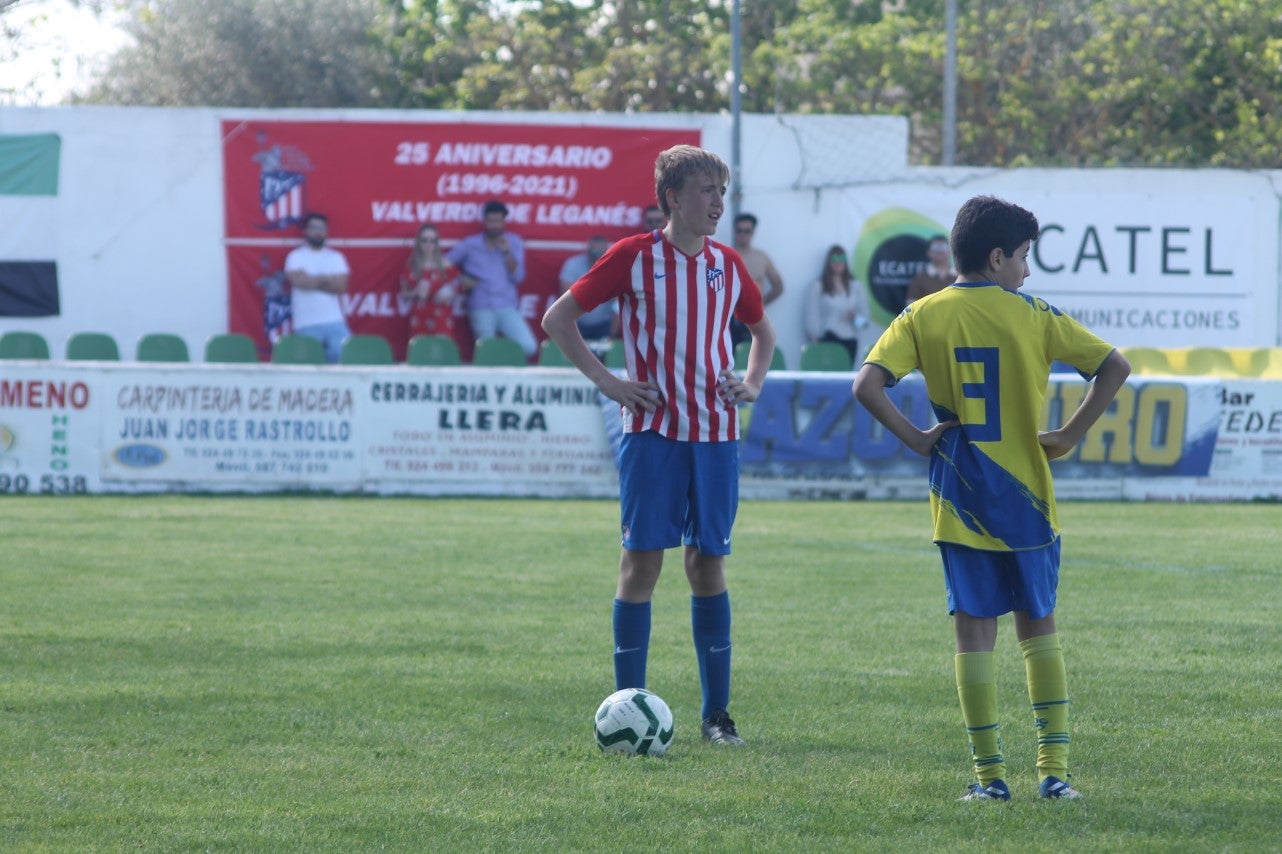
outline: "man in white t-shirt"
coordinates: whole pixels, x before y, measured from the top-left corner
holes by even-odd
[[[338,295],[346,292],[350,269],[342,253],[324,245],[328,235],[328,219],[321,213],[308,213],[303,222],[305,243],[291,251],[286,258],[285,273],[291,287],[291,309],[295,334],[316,338],[323,343],[328,362],[336,364],[344,340],[350,335],[342,310]]]

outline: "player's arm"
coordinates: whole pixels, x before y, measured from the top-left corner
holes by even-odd
[[[767,316],[763,314],[759,321],[745,325],[752,335],[747,366],[744,377],[740,380],[732,370],[723,371],[719,383],[719,389],[722,396],[727,402],[736,404],[753,402],[758,398],[764,385],[766,375],[772,361],[776,345],[776,333]]]
[[[941,422],[924,431],[911,422],[893,403],[886,392],[887,383],[893,379],[890,373],[880,365],[865,363],[856,376],[852,388],[855,397],[882,425],[913,451],[923,456],[928,456],[934,446],[948,429],[958,426],[958,421]]]
[[[570,361],[608,397],[638,414],[656,409],[660,401],[660,389],[655,383],[624,380],[612,373],[588,347],[577,326],[577,321],[585,312],[570,290],[560,296],[546,312],[542,320],[542,328]]]
[[[573,272],[570,259],[563,264],[559,275],[559,294],[564,294],[577,279]]]
[[[1105,412],[1130,374],[1132,366],[1116,348],[1106,358],[1097,372],[1094,381],[1071,417],[1058,429],[1039,433],[1038,439],[1050,460],[1067,455]]]
[[[764,310],[764,302],[761,289],[748,272],[741,258],[734,254],[732,262],[743,286],[734,314],[747,328],[752,336],[747,366],[742,379],[730,368],[723,370],[718,379],[718,392],[725,401],[735,404],[755,401],[759,396],[765,381],[766,374],[773,359],[776,343],[776,334]]]

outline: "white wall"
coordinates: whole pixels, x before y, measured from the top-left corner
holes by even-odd
[[[185,336],[190,348],[226,324],[226,267],[222,248],[221,159],[216,123],[211,115],[182,111],[92,108],[12,109],[0,110],[0,134],[57,132],[63,140],[55,237],[63,315],[51,318],[0,318],[0,329],[24,328],[43,333],[57,356],[70,333],[90,330],[112,332],[125,352],[146,331],[173,330]],[[22,257],[7,247],[6,258]]]
[[[1259,345],[1280,343],[1278,233],[1282,172],[1250,173],[1215,170],[997,170],[913,168],[907,165],[908,124],[903,118],[750,115],[743,118],[740,208],[760,217],[756,244],[772,255],[785,280],[787,292],[770,310],[790,365],[797,364],[804,293],[828,244],[853,245],[864,217],[884,205],[898,203],[924,207],[946,227],[959,202],[976,192],[994,192],[1030,204],[1044,221],[1070,221],[1076,229],[1096,223],[1103,234],[1118,223],[1162,226],[1162,219],[1193,231],[1212,227],[1223,240],[1217,263],[1235,268],[1232,287],[1250,309],[1249,327],[1209,332],[1192,342],[1181,330],[1101,330],[1116,343]],[[127,355],[140,335],[159,330],[178,332],[198,354],[207,336],[227,329],[227,295],[220,120],[252,117],[317,121],[528,122],[553,125],[700,128],[705,145],[731,161],[732,121],[727,114],[558,114],[241,110],[62,107],[54,108],[0,108],[0,134],[58,133],[63,144],[56,242],[63,316],[52,318],[0,318],[0,332],[21,327],[43,333],[57,354],[70,333],[87,330],[111,332]],[[1108,276],[1094,275],[1089,286],[1099,292],[1134,290],[1136,300],[1216,302],[1204,283],[1180,280],[1168,287],[1156,277],[1125,273],[1113,265]],[[1088,289],[1083,278],[1059,274],[1030,280],[1029,290],[1050,286],[1072,303],[1074,290]],[[22,248],[7,244],[0,229],[0,257],[18,258]],[[732,233],[727,221],[718,237],[729,242]],[[14,199],[4,209],[12,217]]]

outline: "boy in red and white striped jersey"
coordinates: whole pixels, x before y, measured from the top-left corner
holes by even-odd
[[[711,239],[723,214],[730,169],[715,153],[681,144],[659,154],[655,168],[656,197],[669,222],[662,228],[619,240],[545,314],[542,327],[568,357],[606,396],[620,404],[624,431],[620,460],[622,555],[613,613],[616,689],[644,687],[650,630],[650,603],[667,547],[684,546],[684,565],[692,594],[692,626],[703,695],[702,734],[715,744],[744,744],[727,712],[730,692],[730,604],[723,570],[738,502],[738,405],[757,400],[775,348],[775,333],[764,312],[761,292],[734,249]],[[626,359],[626,377],[615,376],[590,351],[575,325],[578,317],[611,298],[618,301]],[[735,375],[729,321],[734,315],[753,333],[748,366],[743,378]]]

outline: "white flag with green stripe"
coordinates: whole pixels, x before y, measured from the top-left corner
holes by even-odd
[[[43,317],[60,315],[56,258],[57,250],[57,210],[60,152],[60,137],[56,134],[0,135],[0,234],[0,317]]]

